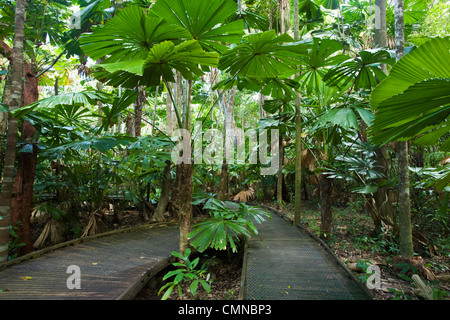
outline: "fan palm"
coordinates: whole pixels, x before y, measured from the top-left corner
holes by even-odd
[[[408,140],[420,134],[423,135],[419,141],[428,144],[436,144],[448,130],[447,120],[450,115],[450,67],[448,63],[450,59],[450,38],[436,38],[424,44],[407,55],[394,66],[390,74],[373,92],[371,98],[372,107],[377,110],[373,128],[375,142],[389,142],[397,139]],[[441,150],[450,151],[450,138],[441,144]]]
[[[395,64],[389,76],[373,91],[371,99],[372,106],[376,111],[376,115],[372,129],[373,138],[376,143],[384,143],[395,140],[404,141],[422,135],[415,142],[426,145],[440,145],[442,151],[450,151],[450,137],[442,141],[448,132],[448,119],[450,115],[450,67],[448,63],[450,59],[450,37],[432,39],[411,52]],[[450,174],[448,174],[437,182],[436,187],[441,190],[450,183]]]

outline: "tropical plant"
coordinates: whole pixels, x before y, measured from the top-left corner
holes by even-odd
[[[172,100],[179,129],[191,129],[191,123],[182,119],[191,119],[190,102],[180,106],[174,98],[169,82],[175,82],[175,71],[187,80],[192,82],[196,76],[202,76],[207,68],[217,66],[220,54],[216,51],[225,49],[219,42],[240,40],[243,23],[238,21],[227,23],[226,19],[236,11],[236,4],[231,0],[199,1],[176,0],[171,2],[160,0],[146,13],[138,6],[131,6],[122,10],[103,27],[98,27],[90,34],[83,36],[80,40],[84,52],[94,60],[103,59],[102,63],[96,66],[95,78],[112,85],[133,88],[138,85],[147,86],[159,85],[163,80]],[[186,236],[190,229],[192,176],[191,164],[182,163],[177,166],[177,174],[175,182],[174,192],[178,192],[174,206],[182,221],[180,229],[180,251],[184,251],[188,246]]]
[[[397,140],[404,141],[414,138],[419,138],[414,141],[421,145],[440,145],[440,151],[450,151],[450,138],[446,137],[448,130],[448,118],[450,114],[450,99],[448,95],[450,88],[450,67],[444,61],[450,60],[450,38],[437,38],[429,41],[411,52],[395,64],[389,75],[373,92],[371,98],[371,105],[376,111],[374,123],[371,129],[373,136],[373,141],[377,143],[386,143]],[[441,190],[450,182],[450,174],[437,183],[437,188]]]
[[[211,218],[206,221],[196,224],[188,235],[191,240],[191,245],[201,252],[209,248],[217,250],[225,250],[229,248],[234,252],[238,252],[237,244],[240,236],[244,236],[249,237],[253,234],[258,234],[255,223],[262,223],[267,218],[271,218],[271,215],[265,210],[255,207],[251,207],[242,202],[238,204],[228,201],[222,201],[212,198],[205,203],[204,208],[208,210]],[[198,199],[197,202],[201,203],[205,199]]]
[[[198,285],[201,284],[204,289],[208,294],[211,291],[210,282],[206,277],[207,268],[203,265],[198,269],[196,269],[199,263],[200,258],[198,257],[191,261],[189,257],[191,253],[191,249],[187,248],[183,254],[175,251],[172,252],[172,256],[179,259],[179,262],[172,263],[173,267],[178,267],[174,270],[167,272],[163,278],[164,281],[172,277],[176,277],[172,281],[167,283],[160,288],[158,295],[166,290],[161,299],[166,301],[170,296],[174,288],[176,287],[178,291],[178,296],[181,298],[183,294],[183,284],[188,282],[190,292],[194,298],[197,293]]]

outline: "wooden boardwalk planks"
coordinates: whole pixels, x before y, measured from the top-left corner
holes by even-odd
[[[370,294],[328,250],[306,232],[291,225],[275,213],[272,213],[272,220],[265,222],[258,227],[259,234],[247,240],[242,277],[240,298],[251,300],[353,300],[372,299]]]
[[[132,298],[144,281],[170,264],[171,252],[178,249],[179,233],[177,227],[169,226],[160,228],[141,228],[133,232],[120,233],[94,239],[71,246],[64,247],[24,262],[7,267],[0,271],[0,299],[65,299],[103,299],[108,300]],[[67,268],[72,265],[80,267],[81,283],[81,289],[68,289],[67,280],[72,274],[67,272]]]

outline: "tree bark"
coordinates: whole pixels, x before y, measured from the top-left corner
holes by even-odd
[[[153,217],[155,219],[158,221],[163,221],[164,219],[164,212],[166,211],[169,201],[170,197],[171,175],[171,165],[170,161],[167,161],[164,169],[163,176],[162,191],[155,211]]]
[[[231,157],[232,148],[231,144],[233,143],[234,139],[234,130],[235,126],[234,121],[234,109],[235,101],[236,87],[234,86],[229,92],[227,100],[224,96],[224,101],[223,112],[225,121],[224,122],[223,136],[224,150],[224,158],[221,169],[221,173],[219,182],[218,195],[218,199],[222,200],[226,200],[226,197],[228,189],[228,162],[234,161]]]
[[[192,208],[192,165],[183,163],[176,166],[176,172],[175,186],[172,193],[173,195],[173,209],[178,214],[180,222],[179,252],[183,253],[189,246],[189,240],[187,236],[190,231],[191,224]]]
[[[404,142],[398,141],[397,147],[398,157],[399,179],[399,231],[400,253],[402,258],[412,259],[414,256],[414,252],[412,238],[412,230],[410,208],[410,200],[408,158],[408,143]],[[394,9],[395,19],[395,33],[396,55],[397,62],[404,56],[404,43],[405,39],[404,34],[404,0],[396,0]]]
[[[9,233],[11,222],[11,202],[13,187],[17,138],[18,120],[10,116],[8,122],[8,128],[7,141],[2,189],[0,196],[0,215],[3,219],[0,219],[0,262],[4,262],[8,260]],[[11,93],[9,106],[11,112],[21,106],[22,90],[22,79],[24,60],[23,52],[24,36],[25,0],[17,0],[15,12],[15,33],[13,46],[14,60],[13,58],[12,72]]]
[[[386,16],[386,0],[375,0],[376,11],[375,12],[376,14],[375,19],[375,45],[380,47],[383,48],[387,47]]]
[[[331,202],[331,198],[332,180],[327,177],[327,176],[322,174],[319,179],[320,201],[321,216],[320,237],[324,239],[329,238],[331,234],[332,230],[332,226],[333,218],[332,220]]]
[[[300,94],[296,91],[295,108],[295,126],[296,136],[295,149],[296,153],[295,162],[295,200],[294,221],[294,225],[299,225],[301,216],[302,182],[302,165],[301,161],[302,149],[302,143],[301,139],[302,133],[302,121],[300,105]],[[294,40],[299,41],[299,0],[294,0]],[[297,76],[300,74],[298,72]]]
[[[187,236],[190,231],[191,226],[192,208],[192,174],[193,176],[192,163],[182,163],[176,166],[176,176],[173,190],[172,191],[172,206],[180,221],[179,253],[184,253],[189,246],[189,240]],[[185,94],[183,94],[181,75],[177,75],[177,80],[176,89],[177,89],[174,107],[176,113],[180,114],[180,106],[179,101],[182,105],[183,115],[182,121],[177,124],[180,129],[191,131],[191,114],[191,106],[190,106],[192,86],[188,82]],[[191,155],[189,155],[189,159],[191,159]]]
[[[145,100],[145,93],[143,90],[142,86],[137,86],[138,93],[134,106],[134,136],[136,137],[140,137],[141,135],[142,112],[142,110]]]
[[[168,206],[170,199],[170,194],[172,182],[171,173],[171,163],[167,161],[163,174],[163,180],[161,188],[162,189],[159,201],[153,217],[155,219],[159,221],[164,221],[164,213]],[[176,125],[175,117],[173,109],[173,102],[169,93],[166,99],[166,134],[170,137],[173,133],[174,129]],[[155,114],[156,112],[156,108],[157,98],[155,98]],[[171,90],[171,88],[167,88],[167,90]],[[152,132],[154,132],[154,128],[152,128]]]
[[[377,191],[373,196],[374,204],[370,211],[375,226],[374,229],[374,234],[379,235],[382,230],[382,222],[393,227],[395,225],[394,212],[392,204],[389,200],[388,194],[389,190],[384,187],[379,187]],[[375,3],[376,10],[375,23],[375,46],[381,48],[387,48],[386,8],[386,0],[376,0]],[[381,168],[381,172],[387,179],[388,173],[388,165],[386,151],[386,145],[376,149],[376,165]],[[381,67],[383,72],[387,73],[386,65],[382,63]],[[381,179],[378,179],[377,183],[381,182]]]

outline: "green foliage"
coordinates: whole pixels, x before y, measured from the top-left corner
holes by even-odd
[[[237,204],[233,202],[225,201],[221,201],[217,199],[211,198],[204,204],[204,209],[209,210],[211,218],[204,222],[199,223],[193,226],[192,231],[187,235],[191,240],[191,245],[201,252],[208,248],[212,248],[218,250],[224,250],[231,248],[233,252],[237,252],[237,240],[241,235],[249,237],[253,234],[257,234],[255,223],[262,223],[267,217],[271,217],[269,213],[259,208],[249,206],[244,203]],[[205,200],[204,199],[197,200],[201,202]]]
[[[20,228],[17,226],[23,224],[20,220],[16,225],[12,226],[10,226],[10,232],[9,230],[10,238],[9,236],[8,255],[8,260],[12,260],[16,258],[19,254],[20,253],[16,251],[27,244],[24,243],[19,241],[19,236],[16,231]]]
[[[381,174],[377,165],[377,159],[375,151],[376,147],[367,143],[363,143],[359,138],[353,138],[350,135],[350,138],[342,144],[346,147],[346,151],[336,156],[333,163],[329,165],[333,167],[327,173],[331,179],[332,178],[342,179],[349,183],[353,184],[354,188],[351,191],[366,194],[374,194],[378,189],[379,185],[375,181],[383,179],[381,183],[385,186],[388,182],[383,174]]]
[[[234,1],[230,0],[199,0],[195,1],[185,0],[177,0],[173,1],[165,0],[158,0],[151,8],[149,14],[159,17],[162,17],[171,24],[184,29],[189,32],[192,39],[196,39],[204,50],[215,52],[223,52],[228,49],[223,43],[240,43],[243,33],[243,21],[239,20],[227,22],[228,19],[237,11],[237,7]]]
[[[427,145],[440,145],[441,151],[450,151],[450,138],[446,136],[448,129],[447,119],[450,115],[450,98],[448,94],[450,87],[450,65],[443,61],[450,61],[450,38],[437,38],[427,42],[410,53],[396,63],[388,77],[373,91],[371,99],[372,106],[377,110],[372,131],[374,143],[383,143],[398,140],[404,141],[421,135],[419,143]],[[441,190],[450,183],[450,173],[436,183],[437,188]]]
[[[372,50],[368,49],[359,52],[357,57],[346,61],[337,65],[327,72],[323,79],[327,84],[331,86],[335,85],[345,89],[351,83],[354,89],[371,89],[376,87],[380,81],[386,78],[386,76],[379,66],[382,64],[393,64],[395,60],[389,51],[376,49]]]
[[[176,262],[171,264],[178,269],[176,269],[168,272],[163,278],[163,280],[167,280],[169,278],[174,277],[173,281],[167,283],[159,289],[158,295],[166,290],[161,299],[166,301],[170,296],[174,288],[178,288],[178,296],[182,297],[183,291],[182,284],[187,283],[189,284],[190,293],[195,297],[199,284],[201,284],[204,289],[208,294],[211,290],[210,285],[206,279],[205,274],[207,270],[203,264],[198,270],[197,268],[200,258],[198,257],[191,262],[189,258],[191,251],[188,247],[184,253],[184,254],[174,251],[171,254],[183,262]]]
[[[235,76],[255,78],[269,78],[291,73],[294,71],[299,61],[293,55],[294,52],[304,52],[304,46],[290,46],[285,44],[294,41],[289,35],[285,34],[278,36],[274,30],[270,30],[262,33],[252,34],[245,37],[242,43],[227,51],[220,59],[219,68]]]
[[[315,93],[321,88],[325,76],[328,70],[328,68],[344,61],[348,60],[348,56],[340,54],[336,54],[338,51],[343,49],[343,45],[338,40],[314,38],[313,37],[311,46],[307,50],[307,54],[299,57],[300,61],[300,69],[301,75],[295,79],[301,83],[301,88],[305,90],[308,95]],[[311,41],[305,41],[306,44]]]
[[[192,38],[189,32],[184,28],[167,22],[161,17],[156,17],[150,14],[146,15],[139,6],[131,6],[124,9],[104,26],[96,28],[93,33],[84,35],[80,39],[84,52],[94,60],[104,59],[102,63],[96,66],[95,76],[102,81],[114,86],[133,88],[138,85],[149,86],[159,85],[161,78],[167,81],[174,81],[172,68],[178,71],[187,79],[194,79],[192,74],[203,75],[203,71],[198,66],[215,66],[218,62],[218,54],[214,52],[205,52],[197,40]]]

